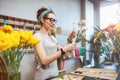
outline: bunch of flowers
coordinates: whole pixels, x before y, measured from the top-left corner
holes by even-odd
[[[0,29],[0,54],[2,54],[7,64],[8,70],[9,70],[10,80],[19,80],[19,70],[20,62],[24,54],[24,52],[26,48],[31,46],[39,42],[41,40],[39,40],[33,36],[32,32],[30,31],[24,30],[22,29],[18,31],[16,31],[9,25],[3,25]]]
[[[86,33],[86,29],[85,24],[86,26],[85,20],[81,20],[78,24],[78,30],[75,42],[79,43],[77,42],[81,41],[85,41]]]
[[[103,53],[108,56],[105,57],[110,60],[116,61],[116,62],[120,63],[120,56],[119,58],[120,54],[119,55],[120,51],[120,24],[112,24],[110,25],[104,29],[99,29],[94,38],[93,41],[94,44],[99,44],[100,53]]]

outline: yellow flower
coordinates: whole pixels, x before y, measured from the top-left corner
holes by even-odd
[[[24,53],[26,48],[33,45],[38,43],[40,40],[34,37],[32,32],[31,31],[23,30],[22,29],[18,31],[13,30],[13,28],[9,25],[5,25],[1,27],[0,30],[0,54],[2,54],[4,58],[7,63],[7,65],[9,72],[10,76],[10,80],[13,80],[13,78],[11,78],[12,75],[20,73],[19,72],[19,68],[21,60],[24,54],[22,53]],[[18,79],[15,75],[15,80]]]
[[[22,30],[17,31],[13,30],[13,28],[9,25],[5,25],[1,27],[0,32],[0,50],[7,50],[9,48],[16,47],[20,47],[21,48],[26,45],[33,45],[39,42],[40,40],[34,37],[32,31],[29,31],[21,29]]]
[[[15,43],[12,43],[14,47],[16,47],[20,45],[20,35],[18,31],[13,31],[11,34],[11,41]]]
[[[10,37],[8,33],[3,33],[5,32],[0,31],[0,37],[1,35],[0,42],[0,49],[3,50],[4,50],[11,47],[10,42]]]
[[[0,50],[5,50],[9,47],[7,47],[7,43],[5,42],[0,42]]]
[[[4,31],[6,33],[10,33],[14,30],[13,29],[10,25],[6,25],[2,26],[2,28],[0,30]]]
[[[96,37],[98,38],[101,34],[101,30],[100,32],[98,32]]]
[[[94,42],[95,44],[97,40],[97,39],[95,37]]]
[[[37,44],[40,40],[39,41],[36,37],[32,36],[30,40],[29,39],[28,44],[33,45]]]
[[[1,35],[0,40],[0,41],[4,40],[4,35],[6,34],[2,31],[0,31],[0,37]]]
[[[115,30],[119,28],[120,28],[120,24],[116,24],[116,25],[113,29]]]
[[[32,36],[33,35],[31,31],[20,30],[19,32],[20,34],[21,42],[24,43],[28,41]]]
[[[97,40],[100,36],[102,32],[100,31],[96,34],[96,38],[95,36],[93,43],[96,43]]]
[[[51,31],[51,35],[55,35],[56,30],[55,29],[54,27]]]

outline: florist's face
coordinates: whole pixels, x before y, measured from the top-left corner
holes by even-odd
[[[44,22],[43,23],[44,28],[45,27],[47,31],[50,30],[52,30],[55,26],[55,21],[56,23],[55,16],[53,13],[48,13],[46,17],[43,18]]]

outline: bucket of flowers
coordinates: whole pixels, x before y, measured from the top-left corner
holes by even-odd
[[[119,55],[120,51],[120,24],[110,24],[109,26],[103,29],[97,28],[96,29],[97,32],[93,38],[92,41],[94,45],[95,48],[95,46],[99,48],[96,48],[100,50],[96,50],[100,52],[97,53],[96,51],[95,54],[98,54],[98,57],[100,55],[104,55],[105,59],[104,63],[106,61],[107,63],[107,61],[111,62],[115,62],[119,64],[120,64],[120,53]]]
[[[39,42],[41,40],[39,40],[33,36],[32,31],[29,31],[21,29],[17,31],[12,28],[12,26],[8,25],[3,25],[0,29],[0,54],[2,54],[2,55],[5,60],[7,64],[8,72],[10,76],[10,80],[20,80],[20,72],[19,70],[20,62],[22,58],[27,47],[29,47]]]

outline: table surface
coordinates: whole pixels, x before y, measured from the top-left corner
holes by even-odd
[[[118,76],[116,80],[120,80],[120,65],[117,65],[117,64],[113,62],[114,63],[108,64],[106,64],[102,63],[97,66],[92,67],[94,68],[98,68],[107,69],[112,69],[116,71],[117,73],[118,71]],[[91,79],[87,79],[85,80],[89,80]]]
[[[118,71],[118,76],[116,80],[120,80],[120,65],[116,65],[115,63],[110,64],[112,65],[100,64],[97,66],[92,67],[92,68],[96,68],[100,69],[98,68],[103,69],[111,69],[116,71],[117,73]],[[90,77],[86,77],[82,80],[92,80],[94,79]]]

